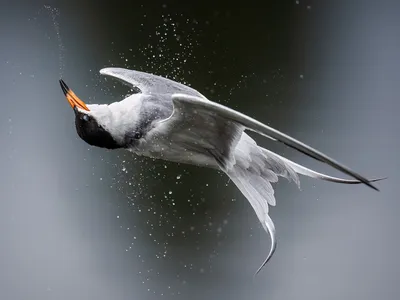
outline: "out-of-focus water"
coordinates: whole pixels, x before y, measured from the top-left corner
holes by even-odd
[[[237,299],[399,299],[399,279],[398,192],[399,109],[400,53],[398,4],[393,1],[363,2],[268,1],[261,7],[220,2],[211,5],[204,3],[182,3],[85,2],[61,1],[16,1],[2,5],[0,12],[0,80],[2,112],[0,131],[2,143],[0,192],[0,299]],[[122,99],[132,91],[121,83],[100,77],[97,70],[109,66],[120,66],[159,74],[186,83],[211,99],[250,115],[311,145],[369,177],[389,176],[388,180],[378,184],[379,193],[363,186],[346,186],[302,178],[301,189],[283,180],[274,186],[278,205],[270,210],[278,233],[278,250],[268,266],[254,279],[253,274],[268,252],[269,239],[246,200],[224,174],[211,170],[136,157],[122,151],[108,151],[90,147],[78,138],[74,126],[74,116],[58,85],[60,75],[80,97],[90,103],[108,103]],[[299,162],[334,175],[338,173],[286,148],[255,136],[260,144]],[[54,16],[43,5],[52,5]]]

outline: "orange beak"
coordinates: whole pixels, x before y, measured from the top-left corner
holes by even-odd
[[[66,84],[61,78],[59,81],[64,94],[72,108],[74,109],[77,107],[83,110],[89,111],[89,110],[84,102],[77,97],[73,91],[69,89],[69,88]]]

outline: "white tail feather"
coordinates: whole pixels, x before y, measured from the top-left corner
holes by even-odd
[[[277,154],[269,150],[262,148],[263,152],[267,155],[269,156],[273,156],[280,159],[289,165],[296,173],[313,178],[333,182],[347,184],[361,184],[362,182],[358,180],[354,180],[339,178],[320,173],[305,167],[292,161]],[[386,179],[387,178],[376,178],[378,179],[372,179],[368,181],[373,182],[374,182]]]
[[[355,180],[351,180],[334,177],[317,172],[300,165],[269,150],[260,147],[248,136],[243,134],[235,150],[235,162],[228,170],[224,170],[237,187],[248,200],[253,208],[265,230],[268,232],[271,238],[271,247],[267,257],[254,275],[258,274],[271,258],[275,251],[277,245],[275,227],[273,222],[268,214],[270,205],[275,206],[275,201],[274,192],[271,183],[277,182],[278,177],[284,177],[295,182],[299,187],[299,180],[297,174],[299,174],[318,179],[347,184],[358,184],[362,182]],[[377,181],[382,179],[374,179],[373,181]]]

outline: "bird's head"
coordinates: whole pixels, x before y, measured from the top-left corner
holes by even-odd
[[[82,100],[77,97],[73,91],[69,89],[69,88],[61,78],[60,84],[65,96],[72,108],[75,114],[75,122],[76,130],[80,138],[90,145],[110,149],[124,148],[125,146],[124,140],[110,130],[110,123],[112,114],[107,105],[99,105],[95,104],[91,105],[86,105]]]

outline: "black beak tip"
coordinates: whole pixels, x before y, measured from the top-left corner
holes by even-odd
[[[62,90],[65,96],[67,95],[69,89],[65,82],[61,79],[60,78],[59,82]]]

